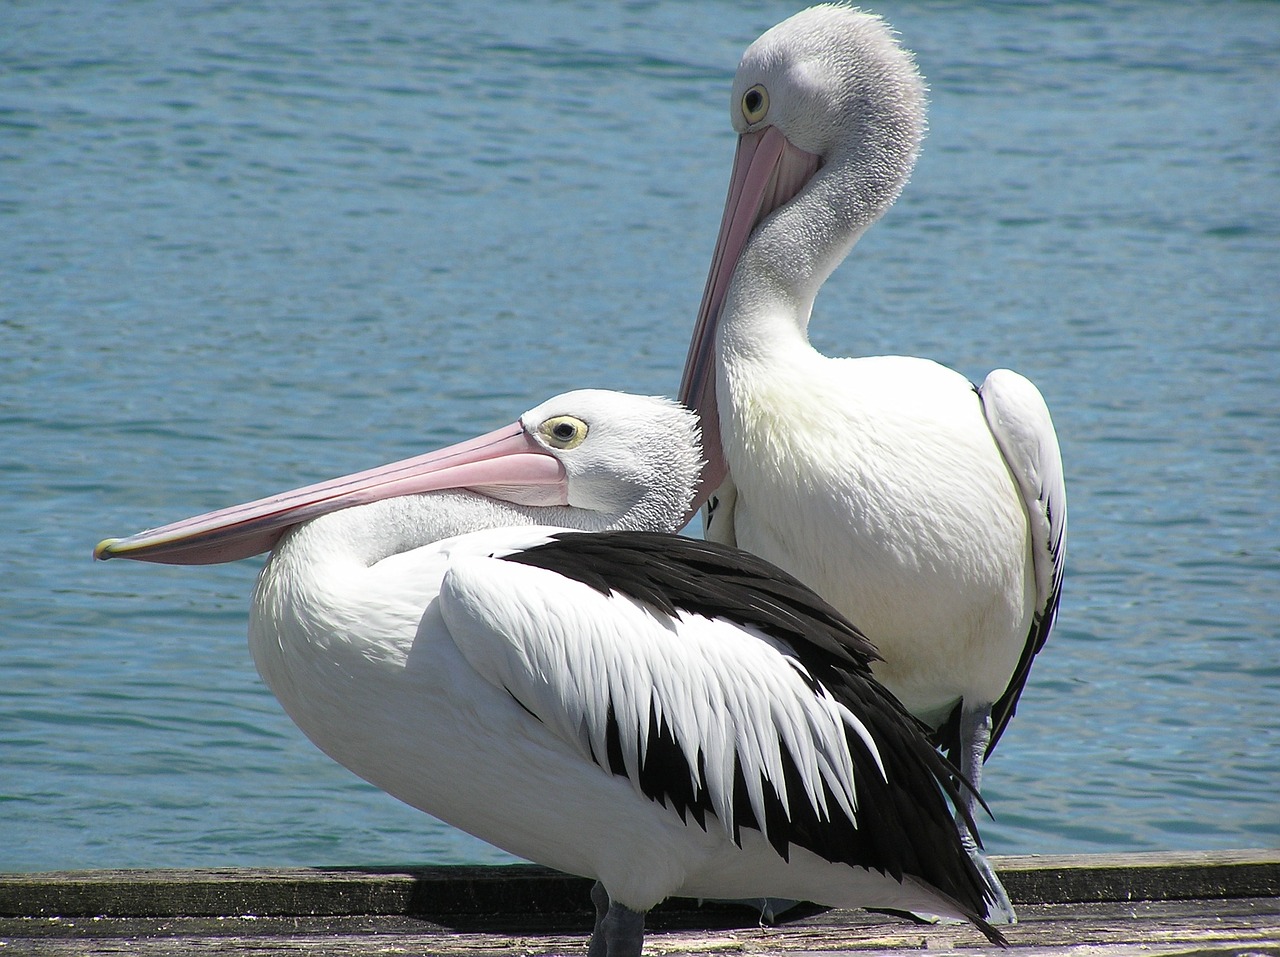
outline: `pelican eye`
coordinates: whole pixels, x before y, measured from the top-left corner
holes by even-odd
[[[747,122],[754,124],[764,119],[768,111],[769,105],[769,100],[767,91],[763,85],[757,84],[746,91],[742,98],[742,109],[743,115]]]
[[[563,415],[550,418],[540,425],[538,431],[550,445],[560,449],[573,449],[580,445],[586,437],[588,432],[588,425],[583,421],[573,416]]]

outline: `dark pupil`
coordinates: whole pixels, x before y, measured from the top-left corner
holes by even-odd
[[[745,101],[746,108],[748,112],[753,113],[759,109],[762,101],[762,97],[759,91],[752,90],[747,93]]]
[[[554,426],[553,433],[556,438],[563,440],[571,439],[575,435],[576,429],[571,425],[567,423],[561,423]]]

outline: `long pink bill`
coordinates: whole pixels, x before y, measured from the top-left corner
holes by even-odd
[[[792,146],[781,132],[771,126],[740,135],[718,238],[685,365],[679,397],[686,406],[699,414],[702,424],[704,454],[707,460],[699,490],[690,508],[690,518],[722,482],[727,472],[720,437],[714,374],[716,334],[728,288],[749,237],[760,222],[799,193],[820,167],[821,158]]]
[[[434,452],[232,507],[211,512],[123,538],[103,540],[94,550],[95,559],[124,558],[170,564],[210,564],[234,561],[269,551],[289,527],[337,510],[393,497],[452,489],[466,489],[525,505],[567,505],[567,478],[560,462],[516,424]]]

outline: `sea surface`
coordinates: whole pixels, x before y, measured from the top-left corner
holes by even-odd
[[[549,395],[582,385],[674,394],[720,215],[734,143],[727,117],[729,83],[742,48],[797,7],[790,3],[196,2],[52,0],[0,4],[0,871],[152,866],[305,865],[506,861],[505,855],[396,802],[326,759],[293,727],[255,673],[245,641],[248,597],[261,560],[192,569],[90,560],[98,540],[423,451],[503,425]],[[827,353],[933,356],[978,380],[999,365],[1028,374],[1048,398],[1062,442],[1070,493],[1069,566],[1059,622],[983,783],[995,817],[984,833],[997,854],[1280,846],[1280,211],[1280,5],[1265,2],[984,4],[894,1],[876,5],[916,53],[931,90],[930,133],[912,183],[822,291],[810,331]]]

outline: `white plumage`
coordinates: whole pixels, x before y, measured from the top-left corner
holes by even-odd
[[[249,639],[259,671],[295,722],[330,756],[385,791],[516,855],[603,882],[613,903],[641,913],[669,895],[728,898],[786,897],[833,905],[914,909],[967,918],[980,916],[911,873],[901,880],[839,860],[849,849],[827,848],[828,861],[785,831],[770,832],[776,800],[789,822],[805,803],[822,819],[861,822],[858,802],[889,779],[879,740],[849,705],[837,701],[798,657],[795,644],[727,619],[681,610],[673,614],[627,594],[605,594],[565,574],[508,560],[550,540],[555,529],[491,529],[422,546],[362,567],[322,541],[342,541],[317,520],[290,533],[272,555],[253,598]],[[945,809],[925,740],[882,691],[859,703],[915,739],[920,806],[893,809],[910,821],[922,808]],[[665,537],[650,546],[663,556],[705,544]],[[371,523],[366,506],[333,515],[334,520]],[[674,769],[669,751],[653,766],[663,745],[683,756]],[[944,861],[948,848],[928,847]],[[959,848],[953,827],[942,832]],[[597,569],[600,554],[583,565]]]
[[[875,673],[917,715],[934,727],[976,785],[983,761],[1013,713],[1035,653],[1042,647],[1056,613],[1063,568],[1066,504],[1060,452],[1047,408],[1035,386],[1016,373],[998,369],[977,389],[961,375],[929,360],[898,356],[829,359],[810,346],[806,329],[819,288],[859,238],[895,200],[914,164],[925,122],[924,85],[912,61],[879,17],[830,5],[805,10],[764,34],[744,54],[734,81],[730,115],[740,138],[725,214],[682,384],[681,399],[701,413],[708,460],[704,491],[707,537],[739,546],[778,563],[837,606],[869,636],[884,656]]]
[[[383,791],[517,855],[601,882],[592,953],[637,954],[646,910],[670,894],[727,898],[787,897],[835,905],[923,910],[973,921],[995,940],[984,920],[988,890],[963,850],[945,796],[956,797],[947,768],[900,705],[869,676],[870,648],[862,636],[816,596],[769,565],[734,549],[647,531],[563,533],[549,527],[492,527],[440,540],[436,528],[491,520],[473,492],[443,490],[441,473],[468,476],[509,500],[564,499],[561,506],[504,506],[508,525],[552,514],[590,529],[630,523],[637,503],[656,497],[669,504],[646,515],[666,528],[682,517],[698,474],[689,414],[670,403],[599,393],[572,393],[525,414],[517,436],[504,432],[421,458],[99,545],[98,556],[197,562],[269,540],[275,543],[251,600],[250,647],[261,675],[292,719],[326,753]],[[674,485],[656,494],[634,483],[639,459],[661,470],[645,479]],[[483,457],[497,447],[509,466],[536,483],[527,488]],[[562,488],[548,467],[523,457],[548,455],[566,477]],[[394,492],[426,483],[434,492]]]

